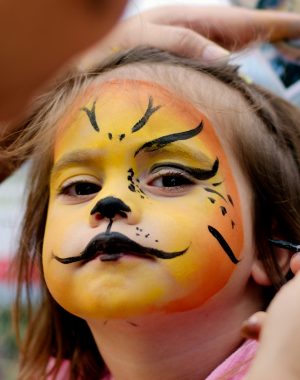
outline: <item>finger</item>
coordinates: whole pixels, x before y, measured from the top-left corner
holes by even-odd
[[[292,256],[290,264],[290,267],[293,273],[296,274],[298,271],[299,273],[300,267],[300,252],[298,252]]]
[[[266,317],[266,312],[259,311],[243,322],[241,329],[241,335],[245,338],[258,340],[260,335],[260,333],[264,325]]]
[[[264,10],[252,10],[235,7],[211,7],[189,6],[174,6],[170,7],[163,7],[151,10],[142,16],[153,22],[168,25],[175,25],[188,28],[193,30],[231,50],[239,49],[253,41],[260,40],[277,41],[283,39],[300,37],[300,16],[292,13]]]
[[[209,62],[220,59],[224,59],[229,55],[228,51],[222,48],[206,38],[191,30],[183,27],[164,25],[149,24],[146,28],[141,29],[140,34],[135,34],[129,43],[129,47],[139,45],[148,45],[165,50],[167,50],[181,56],[187,56],[193,58],[200,58]]]

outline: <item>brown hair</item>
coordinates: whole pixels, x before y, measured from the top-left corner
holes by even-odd
[[[22,351],[19,380],[45,379],[50,356],[56,359],[52,372],[54,377],[64,359],[68,359],[70,363],[70,379],[98,379],[106,370],[91,333],[85,321],[69,313],[57,304],[48,291],[43,279],[41,261],[42,247],[49,194],[49,175],[52,164],[52,155],[53,127],[77,95],[90,83],[109,72],[120,67],[131,67],[138,64],[142,69],[151,66],[174,67],[184,69],[187,75],[200,73],[230,88],[248,107],[252,115],[251,122],[241,122],[234,126],[232,141],[234,152],[253,190],[254,202],[254,233],[258,254],[275,288],[279,288],[285,280],[267,239],[272,236],[275,220],[278,233],[286,239],[296,242],[300,242],[300,173],[299,169],[300,149],[300,111],[294,106],[253,84],[246,83],[238,74],[237,68],[221,63],[209,66],[193,60],[174,56],[168,53],[148,48],[137,48],[128,52],[121,53],[113,57],[107,62],[92,70],[73,73],[47,94],[40,98],[34,112],[26,122],[25,133],[9,151],[11,155],[21,147],[23,153],[33,152],[31,175],[29,181],[29,194],[18,254],[16,258],[16,267],[18,275],[18,294],[16,304],[16,319],[20,317],[22,306],[22,290],[24,283],[27,290],[29,319],[29,324]],[[30,282],[33,272],[37,267],[40,272],[41,302],[36,311],[31,314],[30,293]],[[26,150],[23,145],[22,141],[27,141]],[[197,97],[197,89],[193,90]],[[28,144],[28,135],[31,140]]]

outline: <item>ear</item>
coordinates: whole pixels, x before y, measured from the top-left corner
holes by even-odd
[[[256,256],[252,265],[252,269],[251,273],[252,277],[257,284],[264,286],[268,286],[272,285],[271,281],[269,278],[261,260]],[[272,247],[272,254],[275,255],[275,258],[284,276],[287,274],[290,268],[290,263],[291,253],[285,249],[277,247]]]

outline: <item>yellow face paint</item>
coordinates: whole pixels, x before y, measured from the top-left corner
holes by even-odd
[[[67,310],[83,318],[122,318],[160,311],[171,312],[188,310],[202,305],[225,286],[237,266],[243,247],[243,229],[239,198],[236,184],[224,150],[209,120],[191,104],[181,99],[156,83],[130,80],[118,80],[91,87],[84,99],[79,99],[68,118],[59,125],[54,151],[54,164],[50,185],[50,197],[43,251],[43,264],[46,282],[54,298]],[[98,235],[102,239],[94,252],[90,247],[89,242]],[[88,246],[90,250],[86,260],[75,261]]]

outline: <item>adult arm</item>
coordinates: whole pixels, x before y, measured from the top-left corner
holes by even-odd
[[[282,287],[272,301],[266,312],[259,312],[253,315],[245,324],[243,328],[245,336],[259,339],[260,343],[259,349],[248,374],[245,380],[258,380],[262,379],[267,380],[296,380],[300,379],[300,362],[299,358],[300,348],[300,304],[299,300],[300,288],[300,254],[298,253],[291,258],[291,270],[296,273],[295,277]]]
[[[0,6],[0,120],[5,121],[16,117],[26,104],[33,94],[59,70],[63,64],[96,42],[108,32],[117,20],[126,4],[126,0],[28,0],[24,1],[14,0],[2,0]]]

